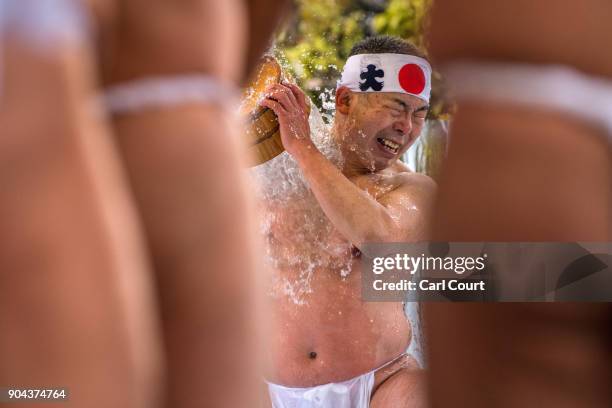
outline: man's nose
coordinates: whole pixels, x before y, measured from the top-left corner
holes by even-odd
[[[408,116],[401,119],[395,121],[393,125],[393,129],[398,132],[402,133],[402,135],[409,135],[412,129],[412,123],[411,118]]]

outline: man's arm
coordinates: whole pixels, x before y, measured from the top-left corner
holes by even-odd
[[[305,97],[296,85],[287,84],[271,87],[271,93],[275,100],[265,99],[261,104],[274,110],[278,114],[284,146],[297,161],[322,209],[342,235],[358,248],[365,242],[384,242],[417,241],[426,239],[426,220],[435,190],[435,184],[427,176],[412,174],[403,174],[398,176],[398,187],[377,200],[352,182],[316,148],[309,137],[310,131],[308,127]],[[291,92],[287,93],[281,87],[290,88]]]
[[[315,148],[312,147],[294,155],[303,172],[314,194],[325,213],[339,231],[358,248],[365,242],[387,242],[418,241],[426,239],[427,234],[426,219],[435,188],[432,180],[425,176],[412,174],[401,174],[401,185],[380,197],[379,201],[353,183],[336,167]]]

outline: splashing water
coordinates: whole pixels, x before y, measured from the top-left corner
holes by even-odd
[[[305,304],[307,295],[312,292],[312,278],[318,269],[337,270],[341,278],[347,278],[351,271],[350,243],[341,238],[317,202],[298,164],[286,151],[273,159],[250,170],[250,178],[255,181],[257,198],[261,208],[259,231],[265,239],[266,261],[275,271],[293,271],[289,273],[274,273],[271,291],[272,296],[286,295],[296,304]],[[341,167],[343,159],[337,144],[331,136],[331,129],[324,121],[313,103],[309,120],[312,141],[323,155],[335,165]]]
[[[321,113],[324,123],[329,124],[333,122],[335,111],[335,89],[324,89],[319,95],[318,99],[320,99],[323,112]]]

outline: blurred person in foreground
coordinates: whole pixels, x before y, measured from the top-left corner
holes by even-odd
[[[14,384],[16,388],[68,387],[67,406],[108,407],[203,406],[251,406],[254,398],[250,384],[258,379],[254,366],[254,334],[244,322],[255,321],[251,308],[253,265],[251,251],[244,192],[238,176],[238,147],[218,127],[218,118],[229,116],[221,106],[231,106],[233,85],[244,79],[255,55],[261,50],[283,9],[276,6],[264,24],[259,9],[271,8],[269,0],[243,2],[165,2],[55,0],[51,1],[0,0],[3,60],[1,114],[3,185],[0,223],[8,239],[0,253],[0,353],[3,363],[0,372],[0,385]],[[145,87],[127,110],[136,117],[126,120],[125,100],[108,89],[104,106],[99,105],[94,54],[98,51],[105,85],[150,75],[157,76],[202,73],[208,88],[195,100],[184,97],[185,88],[168,79],[174,103],[162,107]],[[104,118],[104,108],[116,114],[124,163],[130,173],[141,216],[136,214]],[[152,298],[150,264],[154,264],[162,318],[161,332],[157,324],[158,305]],[[148,261],[138,223],[142,216],[153,262]],[[210,92],[223,88],[216,80],[227,81],[229,91],[212,98]],[[247,31],[252,39],[247,60]],[[165,365],[160,348],[166,345]]]
[[[333,162],[313,143],[304,93],[296,86],[285,82],[270,87],[261,105],[273,110],[278,115],[283,145],[301,171],[309,189],[304,195],[289,195],[263,201],[262,205],[267,224],[265,235],[269,253],[273,259],[275,281],[282,283],[275,288],[272,303],[273,316],[278,330],[270,335],[271,366],[266,376],[272,406],[276,408],[303,407],[422,407],[424,403],[421,375],[413,358],[406,353],[411,339],[411,329],[401,302],[391,303],[362,302],[361,296],[360,250],[366,242],[418,241],[427,239],[429,211],[436,185],[429,177],[411,172],[399,159],[421,134],[429,104],[431,67],[420,51],[410,43],[395,37],[370,37],[355,45],[345,66],[336,94],[336,116],[330,137],[342,157],[341,164]],[[295,290],[305,278],[308,287],[301,289],[301,298],[295,299]]]
[[[167,367],[168,390],[165,405],[173,407],[245,407],[253,405],[257,395],[259,351],[257,347],[258,331],[264,324],[265,315],[256,313],[257,268],[247,191],[241,172],[243,163],[236,133],[239,128],[234,113],[239,92],[237,87],[244,80],[286,8],[286,4],[267,0],[202,0],[196,1],[124,0],[116,24],[109,27],[102,52],[107,106],[112,114],[116,139],[147,235],[158,290]]]
[[[93,9],[89,3],[77,1],[1,0],[0,5],[1,62],[0,109],[0,227],[2,234],[0,256],[0,387],[52,390],[63,406],[146,408],[158,406],[162,376],[161,348],[150,274],[140,228],[100,104],[96,102],[97,91],[93,33],[109,15],[109,2],[98,1]],[[22,398],[1,402],[3,406],[27,407],[40,405],[38,401]],[[65,387],[65,401],[60,398]]]
[[[597,241],[610,243],[612,200],[611,136],[612,54],[608,52],[612,4],[606,1],[592,0],[580,2],[561,0],[552,7],[546,2],[525,0],[501,3],[478,0],[459,2],[440,0],[433,3],[429,51],[457,91],[458,103],[448,158],[440,185],[434,238],[447,241],[506,242]],[[427,304],[426,315],[429,329],[430,397],[433,407],[465,406],[476,407],[612,407],[612,307],[608,304],[527,304]]]

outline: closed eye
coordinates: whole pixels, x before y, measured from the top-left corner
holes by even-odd
[[[418,118],[425,118],[427,115],[429,108],[430,107],[426,105],[414,111],[414,116]]]
[[[400,115],[404,113],[404,110],[398,107],[394,106],[384,106],[389,110],[390,110],[392,115],[396,116]]]

